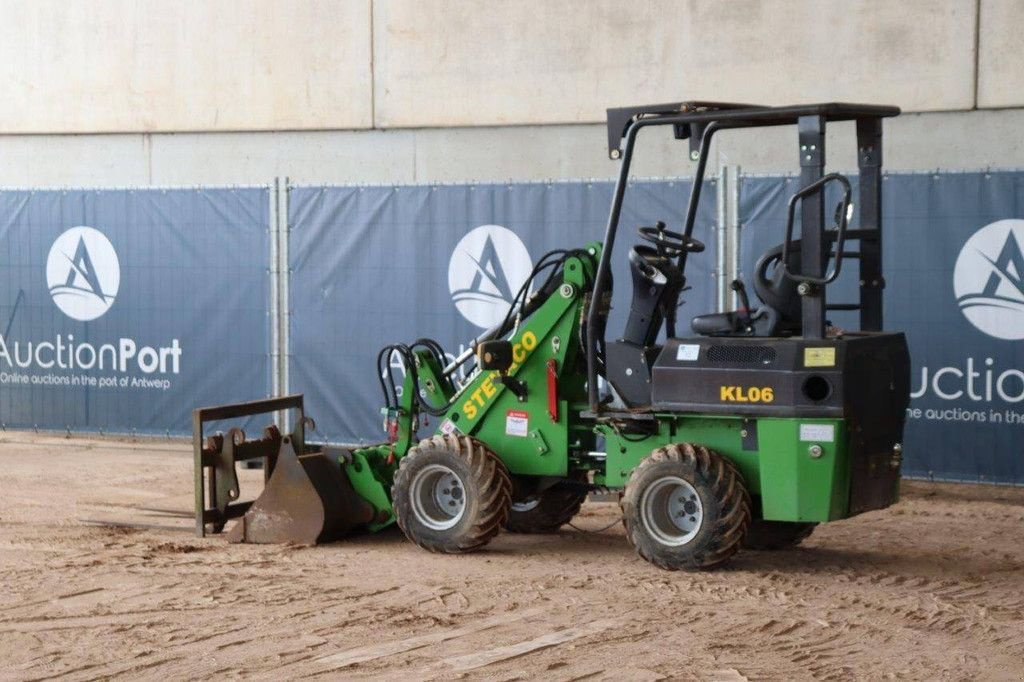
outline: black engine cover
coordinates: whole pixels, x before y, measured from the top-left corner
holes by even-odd
[[[652,409],[665,411],[760,416],[800,417],[846,417],[861,423],[878,419],[903,421],[909,399],[910,381],[909,355],[904,335],[900,333],[851,333],[841,337],[807,341],[799,337],[779,338],[747,337],[700,337],[668,340],[655,363],[652,374]]]

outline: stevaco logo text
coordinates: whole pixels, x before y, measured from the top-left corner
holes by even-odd
[[[753,403],[771,403],[774,399],[774,389],[770,387],[752,387],[730,386],[720,386],[720,400],[724,402]]]
[[[496,393],[498,388],[494,385],[500,373],[492,371],[469,396],[462,406],[462,411],[468,419],[475,419],[479,412]],[[526,331],[518,343],[513,344],[513,362],[508,371],[512,375],[526,360],[530,352],[537,347],[538,339],[534,332]]]

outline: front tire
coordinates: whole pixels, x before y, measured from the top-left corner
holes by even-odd
[[[751,502],[741,476],[732,463],[714,451],[699,445],[680,443],[658,448],[634,469],[626,486],[621,504],[627,537],[640,556],[660,567],[670,570],[698,570],[714,568],[726,562],[740,549],[751,520]]]
[[[464,553],[480,549],[496,536],[508,517],[511,503],[511,479],[502,461],[481,442],[469,436],[436,435],[422,441],[403,457],[393,482],[392,497],[397,523],[409,540],[428,551],[448,553]]]

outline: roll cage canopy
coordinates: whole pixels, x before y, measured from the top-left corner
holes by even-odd
[[[774,107],[720,102],[692,101],[607,109],[608,155],[621,163],[588,313],[588,320],[597,320],[608,285],[611,261],[633,154],[639,131],[650,126],[672,126],[676,139],[689,140],[690,158],[698,162],[688,202],[683,232],[686,238],[692,237],[711,140],[719,130],[796,125],[801,189],[791,202],[791,217],[797,199],[800,205],[802,255],[800,272],[802,300],[802,337],[815,340],[825,337],[825,316],[828,309],[859,310],[862,331],[882,330],[881,201],[882,119],[899,115],[899,107],[835,102]],[[846,231],[846,238],[860,240],[860,301],[857,305],[843,304],[831,308],[826,304],[824,279],[831,243],[825,232],[824,191],[825,133],[827,122],[856,121],[858,167],[860,178],[858,202],[859,229]],[[600,412],[597,380],[599,331],[604,326],[588,323],[586,343],[590,411]],[[679,270],[685,274],[686,250],[678,256]],[[787,225],[787,244],[793,226]]]

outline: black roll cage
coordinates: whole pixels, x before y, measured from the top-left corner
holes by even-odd
[[[800,168],[800,187],[808,191],[801,196],[801,269],[792,276],[801,281],[803,339],[821,339],[825,336],[826,310],[859,310],[862,331],[881,331],[883,279],[881,269],[881,197],[882,119],[900,114],[899,107],[844,103],[830,103],[772,107],[741,104],[691,101],[665,104],[607,109],[608,148],[610,159],[622,158],[587,316],[586,348],[589,409],[595,414],[600,412],[597,363],[598,329],[605,326],[592,323],[600,315],[610,275],[610,263],[638,132],[647,127],[672,125],[676,139],[689,139],[691,155],[698,162],[688,201],[683,234],[687,239],[692,237],[711,140],[719,130],[797,125]],[[811,191],[809,186],[823,180],[825,165],[825,131],[827,122],[856,121],[859,179],[859,229],[845,231],[846,238],[859,240],[860,303],[828,305],[825,299],[824,271],[832,241],[825,233],[824,181]],[[685,250],[677,257],[680,271],[685,273],[687,254]],[[792,224],[787,226],[787,243],[792,228]]]

